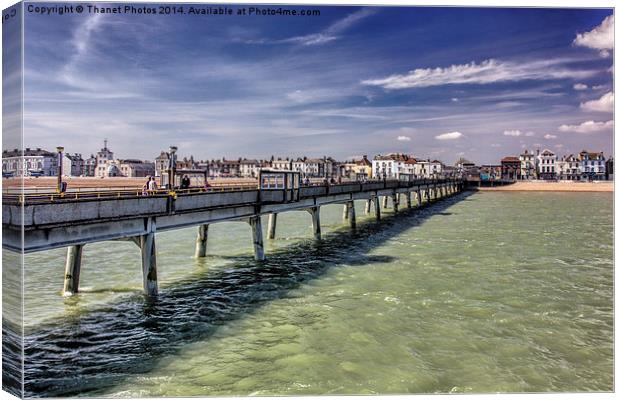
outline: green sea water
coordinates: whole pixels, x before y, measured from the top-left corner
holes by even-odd
[[[613,391],[613,196],[608,193],[513,193],[485,192],[459,195],[419,210],[384,213],[385,217],[379,224],[363,213],[363,202],[356,203],[358,227],[353,233],[342,220],[342,206],[326,206],[321,209],[323,241],[312,240],[311,218],[307,212],[292,212],[279,215],[276,240],[266,241],[267,262],[254,262],[249,224],[238,222],[211,225],[206,259],[193,259],[196,228],[156,234],[160,295],[154,302],[142,297],[139,249],[130,242],[107,242],[85,246],[80,295],[68,299],[61,296],[65,250],[54,250],[25,256],[26,391],[33,396],[140,396],[366,394]]]

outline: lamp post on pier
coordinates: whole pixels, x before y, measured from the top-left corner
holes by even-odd
[[[176,152],[178,148],[175,146],[170,146],[169,149],[170,157],[169,161],[168,180],[168,187],[170,190],[174,190],[175,177],[176,157]]]
[[[58,164],[57,169],[57,192],[60,193],[64,192],[63,187],[62,177],[63,169],[63,154],[64,148],[65,147],[61,146],[56,147],[58,155],[57,159]]]

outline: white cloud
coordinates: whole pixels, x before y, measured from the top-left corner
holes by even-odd
[[[614,125],[614,121],[612,120],[604,122],[596,122],[591,120],[582,123],[578,125],[561,125],[557,130],[564,132],[572,132],[588,134],[589,133],[594,133],[598,132],[605,131],[612,129]]]
[[[435,136],[436,139],[441,140],[453,140],[458,139],[464,136],[461,132],[455,131],[456,132],[451,132],[445,133]]]
[[[497,148],[501,147],[501,144],[494,143],[490,145],[492,146],[490,147]]]
[[[573,85],[574,90],[581,91],[588,89],[588,85],[581,83],[577,83]]]
[[[531,137],[535,136],[535,133],[531,131],[529,131],[525,133],[526,138],[527,137]]]
[[[522,135],[522,132],[519,130],[506,130],[502,133],[506,136],[510,136],[517,137]]]
[[[544,138],[548,140],[555,139],[557,138],[557,135],[550,134],[546,134],[545,136],[544,134]]]
[[[563,144],[558,144],[554,145],[554,147],[559,149],[564,147]]]
[[[613,112],[614,104],[614,92],[609,92],[605,94],[599,99],[588,101],[580,104],[580,108],[587,111],[606,112]]]
[[[399,141],[411,141],[411,138],[408,136],[400,135],[402,136],[398,136],[397,139]]]
[[[273,40],[263,39],[246,41],[246,43],[255,44],[282,43],[292,43],[307,46],[324,44],[335,40],[339,38],[339,34],[346,30],[361,20],[375,13],[372,9],[365,8],[356,12],[355,12],[336,22],[321,32],[278,40]]]
[[[454,102],[458,102],[459,100],[459,99],[455,97],[450,99],[452,100],[450,101]]]
[[[604,19],[600,25],[588,32],[582,33],[577,35],[573,42],[573,45],[586,47],[599,50],[599,54],[603,57],[607,57],[610,55],[610,51],[614,49],[614,15],[610,15]]]
[[[592,89],[597,90],[603,89],[607,87],[607,85],[596,85],[592,87]]]
[[[478,64],[474,62],[468,64],[454,65],[444,68],[421,68],[413,70],[405,74],[395,74],[385,78],[364,80],[361,84],[373,86],[380,86],[386,89],[400,89],[437,86],[451,84],[488,84],[498,82],[529,80],[539,80],[589,77],[597,72],[593,70],[571,70],[560,66],[567,60],[547,60],[517,63],[489,59]]]

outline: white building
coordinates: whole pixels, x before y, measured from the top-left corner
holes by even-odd
[[[76,153],[72,155],[70,154],[63,154],[63,167],[62,171],[64,176],[80,176],[84,175],[84,161],[82,158],[81,154]]]
[[[385,178],[390,179],[398,179],[400,172],[406,169],[406,161],[412,158],[404,154],[400,154],[396,153],[396,154],[379,155],[375,156],[372,162],[372,176],[376,179],[381,179]]]
[[[115,173],[114,168],[109,168],[114,158],[113,156],[113,152],[107,148],[107,138],[104,142],[104,147],[97,153],[96,158],[95,177],[99,177],[118,176]]]
[[[562,180],[580,180],[580,168],[581,162],[578,157],[571,154],[567,156],[563,157],[556,162],[556,166],[557,174],[558,178]]]
[[[239,165],[239,169],[241,177],[247,177],[256,178],[259,176],[259,172],[264,162],[253,159],[242,159]]]
[[[38,148],[34,150],[27,148],[23,151],[16,149],[10,151],[4,150],[2,160],[3,176],[56,176],[58,168],[58,154]]]
[[[556,172],[556,166],[557,156],[551,150],[545,149],[537,155],[537,167],[538,179],[549,180],[555,180],[557,177]]]
[[[534,153],[525,150],[519,157],[520,165],[520,179],[525,180],[530,180],[536,178],[537,169],[536,168],[536,159]]]
[[[271,166],[273,169],[280,170],[291,170],[292,166],[292,161],[287,158],[285,159],[277,158],[279,159],[273,159],[271,162]]]
[[[315,158],[311,159],[305,159],[305,169],[303,175],[309,177],[322,178],[326,176],[326,164],[325,159],[319,158]]]

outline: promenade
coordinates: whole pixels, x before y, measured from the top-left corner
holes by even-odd
[[[485,186],[477,188],[477,190],[484,191],[497,191],[520,192],[524,191],[551,192],[614,192],[614,185],[613,181],[576,182],[570,181],[518,181],[512,184],[500,186]]]

